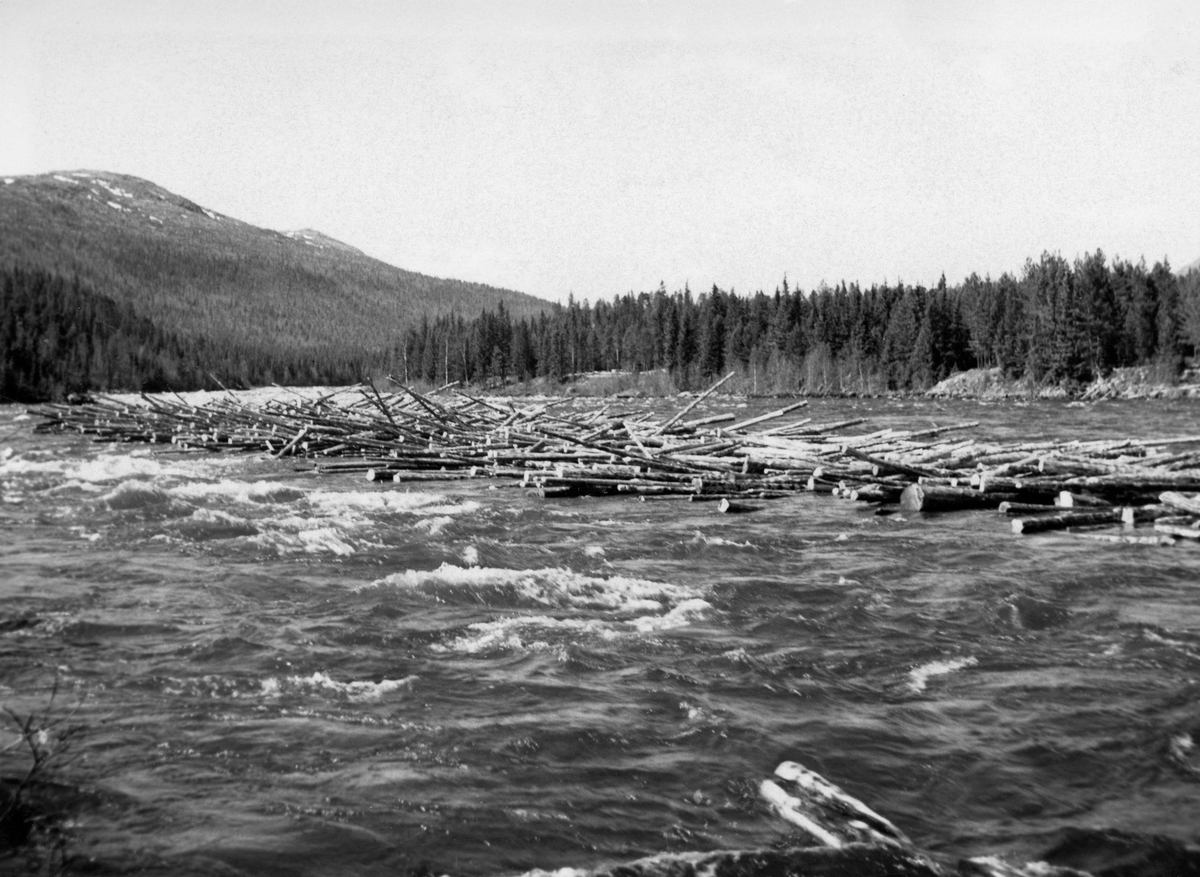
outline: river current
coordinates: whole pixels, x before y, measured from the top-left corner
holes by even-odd
[[[799,839],[762,801],[757,786],[783,760],[801,761],[890,818],[923,849],[959,856],[994,854],[1017,864],[1036,856],[1051,831],[1073,825],[1200,841],[1200,546],[1107,545],[1069,534],[1017,537],[994,511],[931,515],[892,513],[812,494],[765,502],[753,514],[719,515],[711,504],[614,498],[547,499],[485,481],[393,485],[297,470],[298,461],[96,443],[84,437],[36,435],[21,407],[0,406],[0,701],[20,712],[45,704],[57,679],[56,705],[80,731],[55,778],[88,791],[71,827],[71,854],[102,872],[244,875],[518,874],[532,869],[595,868],[663,851],[764,848]],[[814,400],[808,413],[818,421],[867,416],[863,430],[981,420],[971,434],[1002,439],[1153,437],[1200,433],[1196,402],[1007,403]],[[719,400],[697,413],[779,407]],[[16,773],[21,755],[8,749],[0,773]]]

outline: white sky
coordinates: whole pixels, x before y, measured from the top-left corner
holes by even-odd
[[[0,0],[0,175],[97,168],[141,176],[218,211],[273,229],[314,227],[403,268],[513,288],[551,299],[599,298],[658,286],[772,291],[784,276],[808,289],[825,280],[956,282],[972,270],[997,276],[1050,249],[1071,258],[1086,251],[1186,264],[1200,255],[1200,2],[1177,2],[694,2],[433,2]]]

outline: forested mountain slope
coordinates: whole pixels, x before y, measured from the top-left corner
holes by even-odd
[[[2,314],[9,328],[6,370],[32,366],[14,362],[18,333],[30,356],[42,355],[30,339],[47,335],[52,315],[43,308],[26,313],[13,309],[31,307],[32,291],[58,284],[71,293],[49,297],[50,302],[99,295],[105,300],[87,312],[122,315],[121,327],[149,320],[134,333],[143,348],[147,337],[170,338],[184,360],[165,352],[161,371],[173,386],[187,374],[211,372],[236,383],[293,382],[361,377],[356,372],[366,368],[387,369],[398,338],[423,316],[472,315],[499,307],[514,315],[533,316],[549,304],[532,296],[479,284],[429,277],[393,267],[314,230],[283,233],[260,228],[214,212],[137,177],[92,171],[0,178],[0,275],[7,278]],[[77,361],[98,361],[91,342],[68,319],[53,335]],[[66,384],[106,385],[77,373],[63,376]],[[202,348],[207,360],[195,364],[183,361]],[[19,395],[44,395],[46,390],[27,386]],[[9,392],[15,392],[12,379],[2,382]]]

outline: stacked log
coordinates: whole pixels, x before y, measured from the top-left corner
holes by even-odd
[[[300,460],[317,475],[356,475],[378,484],[486,478],[519,487],[545,498],[626,497],[639,499],[713,501],[720,512],[754,511],[764,501],[809,492],[872,505],[899,505],[901,511],[923,514],[995,508],[1011,519],[1012,532],[1024,534],[1062,529],[1151,525],[1155,542],[1200,539],[1200,435],[1157,440],[997,442],[962,437],[978,423],[956,423],[911,430],[863,428],[864,418],[822,423],[801,416],[805,400],[744,420],[730,413],[686,419],[728,376],[670,417],[602,401],[582,411],[578,400],[557,400],[518,406],[515,400],[482,400],[450,385],[425,395],[407,386],[385,394],[370,383],[316,398],[284,394],[256,406],[231,394],[199,406],[176,396],[144,396],[136,400],[99,397],[77,405],[51,404],[31,408],[41,432],[80,432],[101,441],[169,444],[182,451],[257,452]]]

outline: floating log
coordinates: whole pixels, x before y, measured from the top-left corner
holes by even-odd
[[[1054,500],[1068,486],[1062,479],[991,477],[980,477],[977,487],[978,491],[985,494],[1002,493],[1015,494],[1020,501],[1029,502],[1044,502],[1051,505]]]
[[[727,431],[743,430],[751,426],[765,421],[783,416],[794,410],[807,406],[809,404],[807,399],[789,406],[785,407],[738,423],[726,428]]]
[[[1159,495],[1159,500],[1163,503],[1177,509],[1196,515],[1200,516],[1200,495],[1194,496],[1190,496],[1174,491],[1165,491]]]
[[[1112,503],[1105,499],[1086,492],[1074,492],[1067,490],[1062,490],[1055,499],[1055,505],[1064,508],[1082,508],[1111,507]]]
[[[736,372],[731,372],[727,375],[718,381],[701,394],[682,410],[662,424],[655,432],[661,433],[681,419],[701,402],[734,376]]]
[[[1192,436],[1143,442],[1131,440],[1005,443],[939,435],[975,424],[954,424],[914,430],[893,427],[846,434],[866,418],[814,424],[810,419],[762,430],[760,425],[804,406],[802,401],[749,419],[723,413],[684,422],[684,416],[728,379],[728,375],[671,418],[658,419],[648,410],[615,411],[609,403],[579,411],[580,400],[562,400],[518,407],[512,400],[497,404],[462,392],[424,394],[407,387],[390,394],[368,384],[309,399],[297,393],[260,404],[244,404],[231,394],[200,406],[168,395],[129,401],[99,396],[79,405],[41,405],[29,410],[41,418],[36,431],[82,433],[98,441],[151,443],[182,452],[268,452],[278,458],[307,459],[313,475],[366,477],[376,482],[454,480],[485,477],[552,497],[616,495],[737,502],[791,495],[804,490],[875,503],[900,503],[906,510],[945,511],[1003,506],[1006,515],[1025,515],[1044,529],[1053,518],[1072,526],[1089,519],[1062,515],[1118,512],[1129,526],[1154,521],[1191,532],[1200,507],[1200,458]],[[725,433],[717,424],[734,423]]]
[[[1051,514],[1025,518],[1016,518],[1010,523],[1013,534],[1024,534],[1054,530],[1065,529],[1076,526],[1087,526],[1121,522],[1123,510],[1118,508],[1083,511],[1065,511]]]
[[[923,476],[932,476],[938,474],[931,470],[910,466],[900,462],[888,460],[865,453],[858,449],[845,444],[842,448],[842,453],[864,461],[872,465],[872,474],[879,475],[893,472],[903,474],[915,478]]]
[[[1024,502],[1004,501],[997,507],[1000,513],[1011,517],[1023,515],[1053,513],[1058,511],[1059,506]]]
[[[1001,502],[1016,500],[1016,496],[1010,493],[985,493],[969,488],[916,484],[912,484],[905,488],[900,497],[901,508],[907,511],[937,512],[998,507]]]

